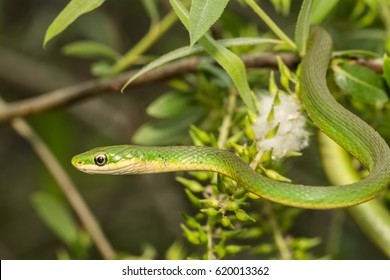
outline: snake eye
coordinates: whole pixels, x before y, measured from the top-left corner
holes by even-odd
[[[99,154],[95,156],[94,161],[96,165],[101,166],[105,165],[107,162],[107,156],[104,154]]]

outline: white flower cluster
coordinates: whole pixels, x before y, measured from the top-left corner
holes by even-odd
[[[259,99],[259,114],[255,123],[252,127],[255,134],[258,149],[264,152],[270,151],[272,148],[272,159],[279,159],[285,156],[287,152],[296,152],[301,150],[307,146],[309,142],[309,135],[305,128],[306,120],[305,116],[301,113],[300,104],[296,97],[297,96],[280,93],[277,97],[271,94],[268,93],[260,95]],[[275,102],[275,98],[277,98],[278,102]]]

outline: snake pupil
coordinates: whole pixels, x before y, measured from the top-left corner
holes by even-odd
[[[100,155],[96,155],[94,159],[95,164],[99,166],[102,166],[106,164],[107,162],[107,156],[104,154],[98,154]]]

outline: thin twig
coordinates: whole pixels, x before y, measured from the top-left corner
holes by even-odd
[[[90,98],[100,95],[119,92],[128,79],[135,74],[139,70],[127,72],[109,80],[104,81],[100,81],[96,79],[80,83],[76,85],[49,92],[35,97],[11,103],[5,108],[0,111],[0,123],[9,121],[16,117],[24,117],[43,112],[56,108],[66,106]],[[181,60],[161,67],[149,72],[132,82],[128,88],[132,88],[165,80],[183,74],[196,71],[199,64],[210,59],[204,58],[194,57]],[[247,55],[242,58],[247,67],[271,67],[276,68],[277,64],[276,55],[272,53],[257,55]],[[295,68],[299,61],[295,55],[291,53],[286,53],[281,55],[284,62],[288,67]]]
[[[59,186],[66,196],[85,228],[91,236],[94,242],[104,259],[113,259],[116,257],[116,253],[105,236],[97,221],[73,183],[61,165],[44,142],[34,130],[29,126],[27,122],[20,118],[16,118],[11,121],[11,125],[17,133],[29,142],[34,150],[57,182]],[[0,109],[6,109],[7,105],[0,96]]]
[[[169,12],[161,21],[151,26],[150,30],[144,35],[142,39],[123,56],[113,67],[115,73],[120,73],[134,63],[137,58],[154,44],[155,44],[158,39],[177,21],[177,17],[174,11]]]
[[[289,249],[289,247],[287,242],[280,227],[272,205],[269,201],[264,201],[264,206],[263,208],[268,221],[272,231],[276,246],[280,253],[281,258],[285,260],[291,260],[293,256],[292,255]],[[260,150],[256,155],[254,159],[251,161],[250,166],[252,169],[256,170],[261,163],[261,158],[263,154]]]
[[[280,253],[281,258],[284,260],[290,260],[292,259],[292,255],[290,251],[286,240],[283,235],[281,228],[279,226],[276,216],[272,207],[271,203],[267,202],[265,202],[264,208],[266,216],[267,216],[269,224],[272,230],[275,242],[276,245]]]
[[[237,93],[235,89],[230,89],[229,92],[229,96],[228,96],[226,113],[224,117],[221,125],[219,130],[219,134],[217,142],[218,144],[218,148],[222,149],[226,148],[226,142],[228,138],[231,125],[232,118],[236,105]]]

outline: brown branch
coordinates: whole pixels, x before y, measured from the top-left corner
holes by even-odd
[[[37,114],[52,109],[69,105],[85,99],[91,98],[99,95],[119,92],[128,79],[138,71],[130,71],[106,81],[100,81],[95,79],[80,83],[76,85],[60,89],[20,101],[16,101],[8,104],[8,106],[0,110],[0,123],[9,121],[14,118],[19,117],[25,117],[30,115]],[[132,88],[165,80],[183,74],[196,71],[199,64],[208,59],[202,58],[194,57],[181,60],[161,67],[149,72],[135,80],[128,88]],[[277,68],[276,54],[268,53],[259,55],[245,55],[242,58],[247,67],[270,67]],[[298,64],[299,60],[293,53],[283,53],[278,55],[280,55],[287,66],[293,69]]]

